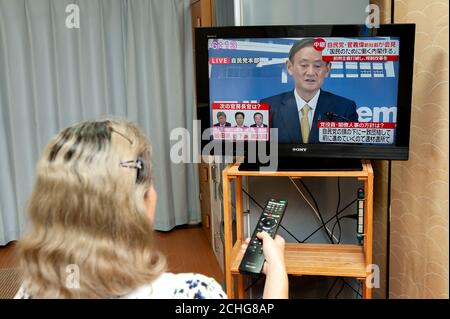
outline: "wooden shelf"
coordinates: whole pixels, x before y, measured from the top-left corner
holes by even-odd
[[[228,172],[226,173],[230,176],[269,177],[270,176],[283,177],[339,177],[346,177],[367,178],[368,174],[373,173],[373,171],[369,161],[362,161],[362,170],[338,171],[272,171],[239,171],[239,165],[241,164],[236,163],[228,167]]]
[[[343,244],[336,245],[328,244],[309,244],[287,243],[285,249],[285,261],[288,274],[295,275],[329,276],[338,277],[352,277],[362,281],[362,288],[363,298],[372,298],[372,289],[370,285],[366,285],[366,279],[370,274],[365,268],[372,264],[373,201],[373,171],[370,161],[362,160],[362,170],[344,171],[238,171],[239,164],[232,164],[226,167],[223,172],[224,235],[226,289],[229,298],[235,298],[235,286],[234,277],[237,277],[237,298],[244,298],[244,283],[243,278],[238,269],[242,258],[241,245],[243,238],[243,203],[242,180],[244,176],[256,176],[260,177],[271,176],[296,178],[311,177],[349,177],[356,178],[364,183],[365,198],[364,205],[364,241],[362,246]],[[231,182],[235,182],[235,212],[236,216],[234,225],[232,213],[232,195]],[[236,241],[233,240],[233,227],[236,231]]]
[[[309,244],[286,243],[285,252],[285,259],[287,272],[291,275],[307,275],[334,276],[366,278],[366,267],[364,257],[363,247],[356,245]],[[231,255],[231,273],[235,275],[239,274],[239,266],[243,256],[241,249],[242,242],[238,240],[233,247]]]

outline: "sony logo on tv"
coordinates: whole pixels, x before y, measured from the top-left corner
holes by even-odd
[[[293,150],[291,151],[298,152],[306,152],[307,150],[307,148],[295,147],[291,149]]]

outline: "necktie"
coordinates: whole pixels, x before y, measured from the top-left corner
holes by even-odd
[[[310,128],[308,115],[311,108],[308,104],[305,104],[301,111],[302,115],[301,120],[301,133],[302,135],[303,143],[308,143],[309,139]]]

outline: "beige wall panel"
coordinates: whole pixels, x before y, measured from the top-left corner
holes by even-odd
[[[392,174],[392,196],[390,298],[448,298],[449,280],[449,251],[448,195],[449,137],[448,52],[448,19],[449,5],[448,1],[438,1],[405,0],[394,2],[395,23],[416,23],[416,35],[411,136],[410,151],[410,160],[406,162],[394,162]]]

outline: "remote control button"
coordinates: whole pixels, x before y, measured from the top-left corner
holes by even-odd
[[[263,228],[267,228],[265,229],[271,228],[276,225],[276,220],[275,220],[271,218],[269,219],[270,218],[265,218],[261,221],[263,225]]]

